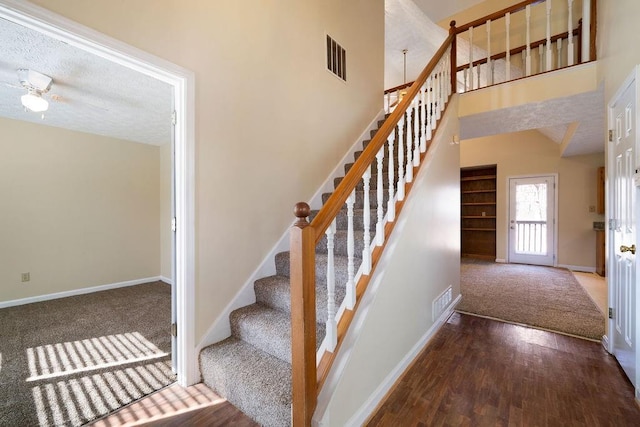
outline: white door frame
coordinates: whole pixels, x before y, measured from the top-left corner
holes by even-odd
[[[0,0],[0,17],[37,31],[118,64],[165,82],[173,87],[177,122],[175,129],[175,170],[176,184],[175,204],[177,223],[175,257],[176,276],[175,281],[177,301],[177,378],[179,383],[184,386],[199,382],[194,332],[195,318],[195,189],[194,158],[195,136],[195,73],[91,29],[36,5],[18,0]]]
[[[640,65],[636,65],[630,74],[616,92],[607,105],[608,129],[613,129],[614,118],[613,114],[614,106],[629,86],[636,85],[636,128],[640,123],[640,91],[637,85],[640,84]],[[614,192],[611,187],[615,156],[611,153],[614,148],[612,143],[607,141],[606,146],[607,163],[606,200],[605,218],[608,225],[612,217],[611,212],[613,208]],[[611,230],[609,225],[605,229],[606,237],[606,270],[612,273],[615,260],[614,234]],[[636,313],[635,326],[636,330],[635,337],[636,343],[640,343],[640,316],[638,312],[640,305],[640,292],[636,289],[636,300],[634,304]],[[615,327],[614,319],[608,319],[608,326],[609,336],[604,338],[609,353],[613,354],[615,342],[612,332]],[[636,379],[635,384],[640,385],[640,351],[636,351]],[[635,129],[636,137],[634,150],[636,154],[636,166],[640,165],[638,148],[640,143],[637,129]],[[636,203],[633,208],[636,216],[636,231],[640,225],[640,203]],[[614,286],[608,286],[608,299],[610,308],[615,297],[614,292]],[[638,182],[640,174],[636,172],[635,176],[636,188],[636,200],[640,200]],[[635,389],[636,401],[640,400],[640,386]],[[640,276],[638,272],[638,263],[636,263],[636,287]],[[637,232],[635,246],[640,247],[640,239]]]
[[[508,264],[510,261],[510,234],[509,230],[510,208],[511,204],[510,195],[510,179],[535,178],[545,176],[553,176],[555,181],[554,198],[554,208],[553,213],[554,217],[553,226],[553,242],[549,242],[549,247],[553,252],[553,266],[557,268],[558,264],[557,250],[558,244],[558,204],[559,182],[559,177],[557,173],[541,173],[537,174],[506,176],[506,198],[507,202],[505,207],[506,219],[506,261]]]

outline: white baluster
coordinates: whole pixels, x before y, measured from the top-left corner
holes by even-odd
[[[473,69],[474,71],[473,62],[473,52],[474,48],[473,41],[473,27],[469,27],[469,65],[470,89],[473,90],[474,86],[473,82],[474,78]]]
[[[395,131],[392,131],[388,139],[388,182],[389,186],[388,190],[387,215],[388,222],[391,222],[395,220],[395,204],[394,187],[395,181],[394,170],[395,166],[394,161],[394,149]]]
[[[506,13],[505,17],[506,39],[506,81],[511,81],[511,65],[510,42],[510,13]]]
[[[552,0],[546,0],[546,15],[547,19],[546,38],[546,71],[550,71],[552,68],[552,54],[551,31],[551,12]]]
[[[371,165],[369,165],[363,176],[363,185],[364,189],[363,198],[363,215],[364,243],[362,259],[362,266],[363,274],[366,275],[370,274],[371,270],[370,231],[370,198],[369,194],[370,190]]]
[[[405,192],[404,164],[404,137],[403,139],[404,131],[404,114],[399,121],[397,126],[398,136],[397,140],[398,142],[398,169],[397,167],[398,174],[397,197],[399,201],[404,200]]]
[[[572,16],[572,10],[573,0],[568,0],[568,43],[567,56],[568,60],[567,65],[570,66],[574,65],[574,46],[573,39]]]
[[[390,99],[390,92],[386,94],[385,99],[386,103],[385,107],[385,111],[386,113],[390,113],[391,100]]]
[[[381,246],[384,242],[384,234],[383,219],[384,215],[383,210],[383,199],[384,195],[383,186],[383,171],[384,149],[384,144],[380,149],[376,155],[377,165],[377,212],[376,235],[376,245]]]
[[[436,108],[436,122],[441,119],[441,115],[443,86],[443,77],[441,68],[439,64],[436,68],[437,83],[436,102],[437,103]]]
[[[432,97],[433,85],[433,79],[431,75],[427,79],[426,85],[427,99],[425,107],[426,107],[426,139],[430,141],[432,138],[432,115],[433,107],[432,105],[433,101]]]
[[[414,104],[414,127],[413,150],[413,155],[412,153],[413,161],[413,166],[415,167],[419,165],[420,153],[420,122],[419,118],[420,114],[420,107],[419,96],[415,96],[413,104]]]
[[[420,95],[421,101],[421,107],[420,111],[422,120],[421,121],[421,131],[420,152],[426,152],[427,136],[427,97],[425,96],[425,92],[428,91],[428,79],[424,86],[421,89]]]
[[[476,87],[479,88],[481,87],[481,64],[478,64],[477,68],[476,66],[477,74],[477,83]]]
[[[446,98],[447,100],[452,93],[453,87],[451,83],[451,55],[450,48],[445,55],[445,68],[446,72],[445,87],[447,88],[446,93],[447,94]],[[456,81],[457,83],[457,78]]]
[[[446,101],[448,97],[448,87],[450,87],[450,83],[451,79],[448,75],[447,71],[450,67],[447,66],[447,53],[444,58],[441,62],[442,72],[442,83],[441,100],[440,107],[442,113],[445,107]]]
[[[334,239],[336,227],[336,222],[335,218],[326,231],[327,245],[327,306],[328,318],[326,324],[327,351],[333,352],[337,344],[337,326],[335,318],[336,314],[335,293],[335,278],[334,255]]]
[[[408,107],[407,112],[406,143],[405,156],[406,154],[405,168],[406,166],[405,175],[405,182],[409,183],[412,182],[413,176],[413,168],[412,153],[413,137],[412,133],[413,125],[412,109]]]
[[[347,272],[348,278],[346,286],[345,304],[347,309],[351,310],[355,307],[356,299],[356,288],[354,278],[355,271],[354,260],[354,214],[355,192],[355,188],[346,200],[347,210],[347,255],[348,259]]]
[[[591,0],[583,0],[582,5],[582,42],[581,40],[582,48],[582,62],[586,62],[590,61],[590,53],[591,31]]]
[[[556,69],[558,69],[562,67],[562,39],[558,39],[557,42],[557,62]]]
[[[525,64],[526,72],[526,76],[531,76],[531,46],[530,35],[531,13],[531,8],[528,4],[525,9],[526,23],[526,66]]]
[[[493,76],[491,62],[491,20],[486,20],[487,44],[487,85],[493,85]]]
[[[544,51],[542,43],[540,46],[539,44],[539,65],[538,70],[539,68],[539,73],[542,73],[544,70],[544,60],[543,55],[544,57]]]

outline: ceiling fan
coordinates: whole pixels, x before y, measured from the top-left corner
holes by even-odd
[[[21,97],[21,102],[26,110],[34,112],[43,112],[47,110],[49,105],[48,101],[42,97],[43,94],[48,92],[53,82],[52,78],[36,71],[28,69],[18,69],[17,71],[20,83],[27,91],[27,93]]]

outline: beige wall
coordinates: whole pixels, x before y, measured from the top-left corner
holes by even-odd
[[[640,15],[640,2],[633,0],[618,0],[614,1],[604,0],[598,0],[598,25],[597,46],[599,79],[605,81],[605,102],[610,102],[617,91],[632,71],[633,67],[640,63],[640,51],[637,47],[640,43],[640,33],[637,28]]]
[[[596,206],[596,180],[597,168],[604,165],[604,153],[564,158],[560,158],[560,146],[536,131],[526,131],[461,141],[461,167],[491,164],[497,164],[497,207],[496,258],[507,259],[508,201],[508,177],[513,176],[536,174],[558,174],[558,265],[565,265],[595,268],[595,232],[591,230],[593,221],[604,221],[604,216],[589,212],[589,206]]]
[[[171,188],[171,144],[167,143],[159,147],[160,169],[159,177],[160,189],[160,217],[159,221],[160,231],[160,275],[166,279],[172,279],[172,240],[173,234],[170,227],[171,223],[171,203],[172,199]]]
[[[159,228],[159,147],[97,136],[14,120],[0,119],[0,193],[2,200],[0,221],[0,302],[89,287],[158,276],[160,255]],[[24,283],[20,282],[22,272],[31,272],[31,281]]]
[[[413,188],[388,244],[388,248],[371,280],[373,291],[372,301],[360,308],[357,315],[364,317],[363,324],[357,317],[344,343],[355,342],[350,346],[344,344],[348,359],[326,410],[327,425],[343,427],[360,410],[381,385],[389,387],[393,384],[383,384],[387,376],[420,341],[434,324],[432,317],[432,301],[451,285],[454,301],[460,293],[460,226],[459,145],[450,145],[452,134],[458,134],[457,99],[454,95],[445,116],[440,124],[423,169],[414,182]]]
[[[365,0],[270,0],[250,3],[234,0],[211,1],[145,0],[118,2],[107,0],[35,0],[38,4],[80,23],[193,71],[196,76],[196,343],[293,221],[292,208],[297,201],[309,199],[359,135],[382,108],[384,29],[384,2]],[[325,30],[347,50],[348,82],[344,83],[325,70]]]

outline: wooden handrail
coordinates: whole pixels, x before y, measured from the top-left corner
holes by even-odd
[[[384,93],[385,95],[389,93],[395,92],[409,87],[414,83],[414,81],[410,81],[412,82],[405,83],[385,90]]]
[[[326,230],[337,215],[348,197],[358,184],[367,169],[374,159],[377,153],[386,142],[388,137],[394,129],[416,95],[429,76],[435,69],[438,63],[450,46],[455,35],[450,34],[412,85],[405,96],[396,108],[381,126],[369,144],[326,202],[311,223],[316,235],[316,244],[320,241]]]
[[[518,12],[525,9],[529,5],[541,3],[546,0],[526,0],[509,7],[477,19],[466,24],[456,28],[456,34],[459,34],[468,30],[472,27],[475,27],[486,24],[487,20],[492,21],[499,19],[503,17],[508,13],[513,13]]]

